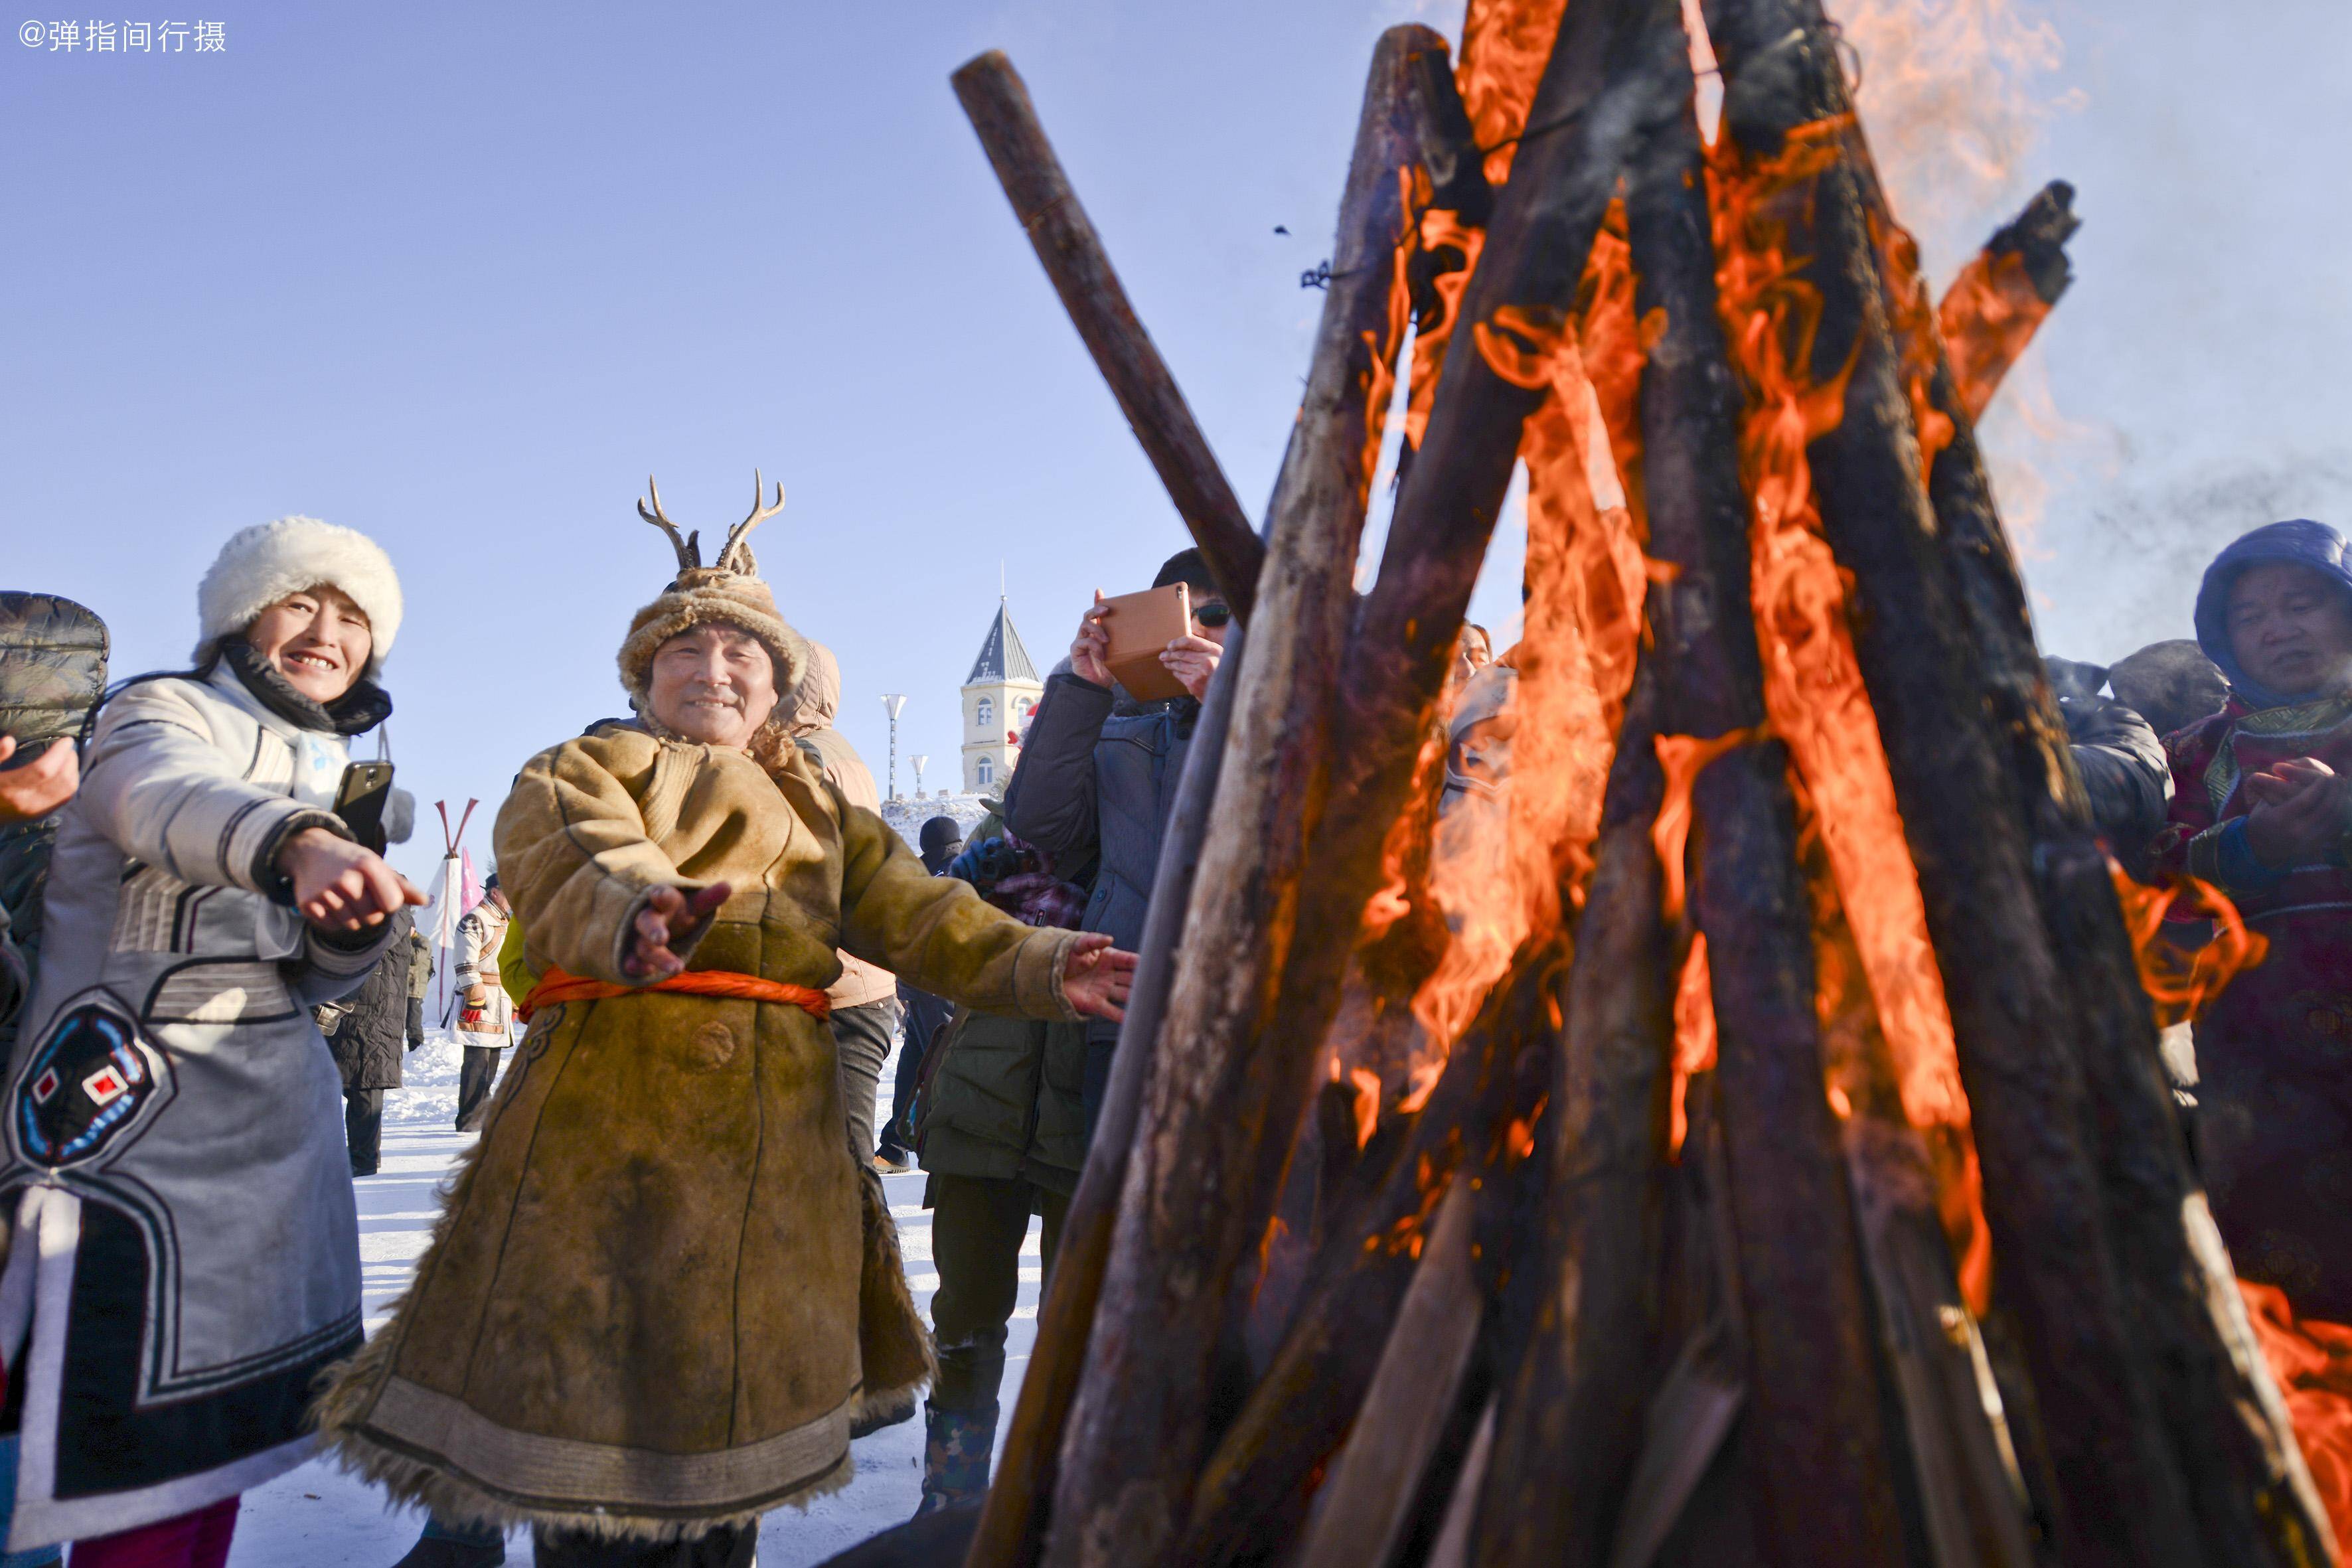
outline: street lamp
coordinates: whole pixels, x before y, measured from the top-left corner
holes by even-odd
[[[915,772],[917,783],[917,799],[923,798],[922,776],[929,759],[927,754],[917,754],[910,757],[910,761]]]
[[[908,700],[904,694],[886,694],[882,697],[889,720],[888,799],[898,800],[895,773],[897,752],[897,725],[899,715]]]

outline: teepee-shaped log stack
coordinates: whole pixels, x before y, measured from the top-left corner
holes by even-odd
[[[1040,1313],[1037,1349],[969,1562],[973,1568],[1399,1564],[2278,1565],[2334,1563],[2335,1546],[2181,1148],[2136,954],[2064,742],[1971,426],[2066,280],[2067,187],[2046,190],[1935,307],[1877,179],[1819,0],[1708,0],[1703,20],[1725,91],[1711,144],[1696,119],[1691,25],[1673,0],[1474,0],[1459,59],[1426,27],[1393,28],[1376,48],[1304,401],[1262,532],[1250,529],[1001,55],[974,59],[954,79],[1019,220],[1243,620],[1201,718],[1168,838],[1113,1084]],[[1509,780],[1440,815],[1444,704],[1457,631],[1516,467],[1529,472],[1528,613],[1504,720]],[[1368,500],[1399,381],[1407,411],[1393,518],[1376,580],[1351,587]]]

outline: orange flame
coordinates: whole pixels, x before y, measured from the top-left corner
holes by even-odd
[[[2241,1279],[2237,1282],[2265,1360],[2278,1385],[2308,1467],[2339,1542],[2352,1542],[2352,1327],[2312,1319],[2296,1319],[2284,1293],[2274,1287]]]
[[[1697,775],[1715,760],[1738,746],[1764,738],[1762,727],[1737,729],[1709,739],[1686,735],[1661,735],[1654,738],[1655,750],[1664,774],[1664,792],[1653,828],[1653,838],[1664,877],[1664,914],[1668,922],[1680,921],[1685,900],[1686,843],[1693,818],[1692,795]]]
[[[1470,0],[1465,21],[1455,79],[1478,146],[1486,150],[1486,173],[1489,183],[1498,186],[1507,178],[1517,144],[1562,19],[1566,0]]]
[[[1969,261],[1947,290],[1937,310],[1938,324],[1948,353],[1958,395],[1971,423],[1980,418],[2005,374],[2023,353],[2052,308],[2033,287],[2021,252],[2004,251],[1997,255],[1982,252]]]
[[[1381,1084],[1379,1074],[1368,1068],[1359,1068],[1349,1070],[1348,1077],[1356,1089],[1353,1109],[1357,1146],[1360,1150],[1367,1144],[1377,1127]]]
[[[1811,181],[1836,162],[1843,123],[1824,121],[1799,129],[1780,154],[1751,168],[1739,166],[1727,140],[1711,163],[1720,307],[1733,355],[1750,394],[1742,438],[1743,473],[1754,503],[1752,597],[1771,731],[1785,741],[1821,818],[1824,845],[1895,1063],[1906,1110],[1915,1125],[1968,1125],[1949,1016],[1875,718],[1859,671],[1847,623],[1847,581],[1821,535],[1806,446],[1840,421],[1850,361],[1823,384],[1809,373],[1822,300],[1797,273],[1805,258],[1789,257],[1777,202],[1807,194]]]
[[[1433,255],[1450,250],[1462,257],[1460,264],[1437,272],[1429,280],[1436,298],[1433,311],[1417,322],[1412,347],[1408,401],[1402,436],[1407,447],[1418,448],[1426,428],[1445,351],[1459,317],[1461,300],[1483,247],[1485,229],[1464,223],[1452,209],[1433,208],[1422,214],[1416,233],[1420,251]]]
[[[2249,928],[2231,900],[2219,889],[2197,879],[2182,879],[2154,886],[2137,882],[2110,859],[2110,871],[2130,934],[2143,988],[2154,1004],[2160,1028],[2199,1018],[2239,973],[2262,962],[2268,954],[2269,938]],[[2189,953],[2166,939],[2163,928],[2168,918],[2205,918],[2213,921],[2212,940]]]
[[[1404,342],[1411,321],[1412,294],[1409,273],[1420,214],[1427,209],[1432,192],[1426,171],[1417,165],[1398,170],[1400,202],[1408,226],[1391,251],[1391,273],[1383,330],[1363,334],[1370,367],[1365,401],[1365,434],[1360,462],[1364,492],[1359,507],[1370,502],[1370,488],[1376,474],[1396,382],[1395,349]]]
[[[1688,1131],[1686,1102],[1688,1081],[1696,1074],[1711,1070],[1716,1066],[1717,1041],[1705,934],[1694,936],[1679,978],[1673,1008],[1675,1046],[1671,1066],[1669,1152],[1678,1159]]]

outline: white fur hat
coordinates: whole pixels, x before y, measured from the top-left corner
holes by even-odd
[[[379,544],[356,531],[308,517],[291,516],[241,530],[227,541],[198,586],[200,639],[193,657],[200,663],[211,656],[221,638],[242,632],[260,612],[289,595],[324,584],[334,586],[351,598],[369,618],[373,647],[366,675],[376,676],[394,643],[403,614],[403,596],[392,562]]]

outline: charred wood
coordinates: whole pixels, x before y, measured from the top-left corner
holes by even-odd
[[[1947,290],[1937,312],[1958,401],[1970,422],[1979,419],[2004,376],[2032,341],[2042,320],[2074,279],[2063,245],[2081,224],[2071,210],[2074,186],[2055,180],[2038,193],[2015,219],[1996,231],[1978,256],[1970,259]]]
[[[1668,1080],[1675,969],[1663,915],[1663,879],[1651,831],[1665,788],[1653,743],[1660,682],[1645,658],[1637,669],[1609,780],[1593,873],[1576,937],[1562,1047],[1556,1058],[1544,1154],[1552,1165],[1552,1221],[1537,1260],[1545,1286],[1522,1356],[1503,1373],[1496,1439],[1478,1501],[1471,1561],[1491,1567],[1605,1562],[1624,1481],[1634,1465],[1657,1357],[1656,1276],[1662,1265]]]
[[[1165,832],[1122,1031],[1125,1048],[1118,1052],[1079,1184],[1065,1218],[1052,1274],[1039,1303],[1036,1341],[966,1563],[967,1568],[1013,1568],[1036,1562],[1043,1547],[1063,1430],[1076,1393],[1110,1252],[1130,1147],[1142,1120],[1146,1080],[1160,1034],[1187,906],[1223,761],[1248,630],[1237,625],[1202,707]]]
[[[1318,1477],[1349,1436],[1413,1277],[1416,1251],[1430,1212],[1455,1182],[1476,1183],[1476,1219],[1484,1250],[1513,1194],[1504,1176],[1520,1156],[1512,1144],[1515,1125],[1526,1137],[1549,1089],[1562,952],[1557,941],[1524,954],[1452,1056],[1397,1152],[1375,1198],[1352,1206],[1318,1257],[1314,1279],[1273,1363],[1202,1469],[1186,1539],[1173,1560],[1198,1568],[1270,1561],[1282,1553],[1303,1523]]]
[[[1393,258],[1408,225],[1398,175],[1420,156],[1412,87],[1415,58],[1447,48],[1438,34],[1408,26],[1384,34],[1375,56],[1340,219],[1333,274],[1304,405],[1270,508],[1268,551],[1258,585],[1265,623],[1242,662],[1233,731],[1150,1085],[1148,1110],[1133,1149],[1084,1390],[1070,1410],[1048,1550],[1050,1560],[1145,1563],[1171,1542],[1206,1445],[1234,1267],[1274,1206],[1272,1194],[1250,1198],[1266,1144],[1288,1151],[1306,1096],[1266,1087],[1289,1063],[1256,1047],[1297,921],[1300,877],[1329,773],[1335,696],[1352,603],[1351,579],[1385,401],[1373,395],[1391,373],[1403,325],[1389,312]]]
[[[1438,1205],[1412,1277],[1348,1439],[1318,1499],[1315,1519],[1298,1560],[1302,1568],[1380,1568],[1390,1562],[1407,1530],[1408,1515],[1444,1428],[1432,1413],[1453,1408],[1470,1370],[1485,1307],[1473,1271],[1473,1194],[1466,1182],[1455,1181]]]
[[[1790,251],[1822,302],[1809,369],[1816,386],[1846,375],[1842,420],[1807,448],[1826,539],[1854,581],[1848,609],[1856,653],[1877,717],[1947,987],[1982,1163],[2000,1295],[2021,1323],[2061,1489],[2056,1530],[2066,1562],[2162,1564],[2199,1561],[2185,1481],[2157,1428],[2157,1408],[2137,1354],[2089,1150],[2089,1109],[2057,967],[2033,900],[2031,851],[1973,675],[1969,629],[1939,557],[1908,397],[1883,296],[1860,176],[1850,155],[1801,184],[1783,205]],[[1727,75],[1725,127],[1747,160],[1770,159],[1803,124],[1843,125],[1851,110],[1843,77],[1817,10],[1791,0],[1715,0],[1706,21]]]

